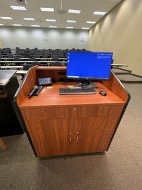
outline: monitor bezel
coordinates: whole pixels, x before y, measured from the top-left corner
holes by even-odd
[[[100,81],[109,80],[110,78],[111,70],[111,66],[113,58],[113,52],[95,52],[89,51],[81,52],[73,51],[69,51],[67,55],[67,60],[68,58],[68,55],[71,53],[78,53],[82,54],[87,53],[93,53],[97,54],[95,53],[102,54],[112,54],[112,56],[110,66],[110,70],[109,74],[107,78],[90,77],[85,76],[87,77],[83,77],[81,76],[82,77],[69,76],[68,73],[68,59],[67,61],[66,72],[66,77],[67,79],[71,79],[77,81],[84,81],[84,83],[88,83],[88,84],[93,81]]]

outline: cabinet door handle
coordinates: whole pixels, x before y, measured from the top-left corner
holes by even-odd
[[[72,142],[71,136],[69,139],[70,143]]]
[[[77,135],[76,139],[76,143],[78,143],[79,139]]]

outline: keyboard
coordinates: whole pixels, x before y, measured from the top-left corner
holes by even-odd
[[[94,87],[88,88],[81,88],[75,87],[71,88],[65,87],[61,87],[63,88],[59,88],[59,94],[62,95],[66,95],[70,94],[68,95],[73,94],[87,94],[85,95],[91,94],[95,94],[96,92],[95,88]]]

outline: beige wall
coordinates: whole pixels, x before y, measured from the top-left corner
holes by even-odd
[[[5,48],[9,47],[10,48],[15,49],[16,47],[25,48],[30,48],[49,49],[69,49],[73,48],[80,49],[85,49],[87,48],[88,36],[88,31],[84,30],[76,30],[58,29],[38,28],[18,27],[0,27],[0,47]],[[81,39],[83,38],[85,39],[82,43]]]
[[[89,50],[98,51],[113,51],[114,55],[114,63],[126,64],[133,74],[136,74],[142,76],[142,0],[125,0],[124,2],[120,4],[112,10],[109,14],[91,29],[89,33]]]
[[[0,48],[3,48],[3,44],[1,40],[0,41]]]

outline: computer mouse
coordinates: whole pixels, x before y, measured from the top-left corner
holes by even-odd
[[[101,96],[106,96],[108,94],[103,90],[99,91],[99,94],[103,95]]]

